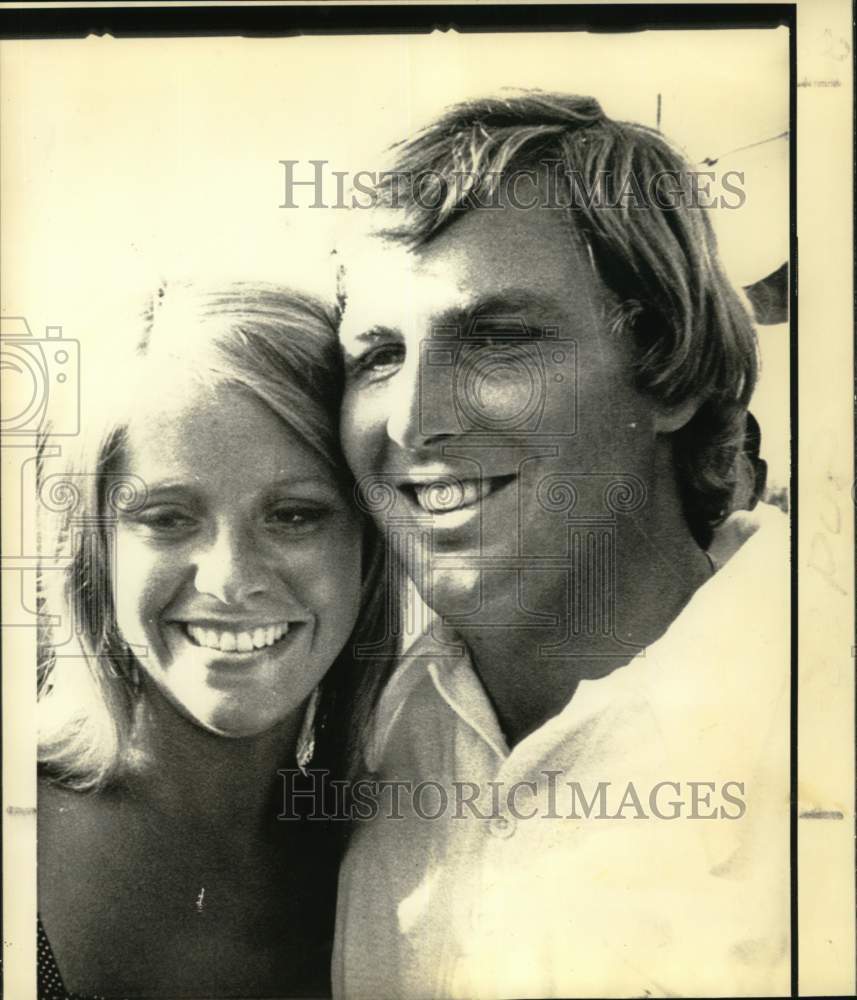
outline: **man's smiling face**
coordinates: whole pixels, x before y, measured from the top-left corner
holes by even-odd
[[[380,513],[381,520],[394,513],[398,525],[432,530],[432,568],[425,597],[439,614],[467,614],[493,602],[498,622],[513,622],[519,609],[551,614],[564,586],[562,573],[534,569],[533,562],[559,556],[565,545],[565,515],[555,501],[561,478],[578,493],[578,513],[603,513],[604,474],[634,475],[648,486],[653,478],[656,446],[654,402],[633,388],[630,344],[604,322],[612,302],[563,213],[547,208],[519,210],[506,206],[464,214],[428,243],[412,252],[381,238],[369,239],[356,258],[346,261],[347,302],[341,334],[348,372],[341,424],[345,453],[357,478],[379,478],[395,489],[395,506]]]

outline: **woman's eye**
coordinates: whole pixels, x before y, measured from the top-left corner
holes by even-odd
[[[348,366],[349,374],[384,377],[395,372],[402,365],[405,355],[405,350],[403,344],[393,343],[385,343],[374,347],[362,354],[352,359]]]
[[[269,522],[275,529],[292,533],[303,533],[311,530],[322,523],[332,513],[327,507],[303,506],[288,506],[273,509],[268,516]]]
[[[154,534],[171,535],[179,534],[191,531],[195,526],[196,522],[194,517],[184,510],[173,508],[158,508],[145,509],[134,514],[133,522],[136,526]]]

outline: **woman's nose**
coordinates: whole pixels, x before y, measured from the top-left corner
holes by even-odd
[[[223,530],[197,557],[196,563],[195,586],[198,591],[211,596],[226,604],[242,604],[252,598],[267,593],[271,587],[271,571],[258,543],[248,534]]]

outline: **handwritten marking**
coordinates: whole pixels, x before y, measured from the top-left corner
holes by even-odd
[[[202,887],[196,901],[196,905],[197,911],[201,913],[203,909],[205,891],[204,887]]]
[[[826,88],[836,88],[841,87],[841,83],[838,79],[828,80],[812,80],[804,79],[797,82],[797,87],[802,88],[806,88],[810,87],[815,88],[819,87]]]

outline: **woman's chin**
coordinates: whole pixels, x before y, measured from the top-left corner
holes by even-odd
[[[229,712],[208,710],[197,713],[184,712],[196,725],[212,735],[232,740],[251,739],[264,735],[286,720],[281,713],[274,716],[267,713],[263,715],[250,714],[245,711]]]
[[[186,691],[179,693],[157,682],[149,692],[149,701],[152,708],[161,705],[160,715],[163,711],[174,712],[192,726],[211,735],[231,740],[250,739],[262,736],[294,716],[301,706],[279,705],[274,710],[271,698],[254,700],[246,697],[223,696],[223,692],[195,692],[195,697]]]

